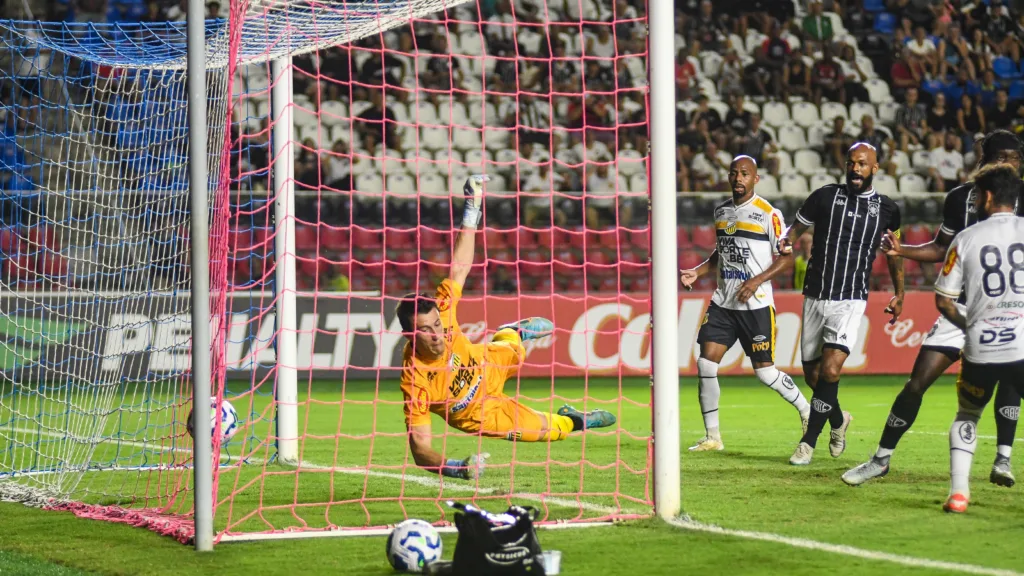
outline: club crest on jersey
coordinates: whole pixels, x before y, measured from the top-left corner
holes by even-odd
[[[877,216],[879,213],[879,205],[876,201],[869,204],[868,209],[869,215],[873,216]]]
[[[731,235],[735,233],[739,224],[735,221],[730,220],[725,229],[726,234]]]
[[[949,251],[945,262],[942,269],[942,274],[945,276],[949,274],[952,270],[957,260],[958,256],[957,252],[956,247],[952,247]]]
[[[451,306],[451,297],[445,296],[437,299],[437,307],[440,312],[445,312],[449,310]]]

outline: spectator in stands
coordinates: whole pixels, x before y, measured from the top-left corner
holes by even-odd
[[[933,149],[942,145],[945,140],[946,133],[953,128],[956,122],[956,115],[946,106],[946,97],[944,93],[940,92],[933,96],[933,106],[928,109],[926,121],[926,149]]]
[[[690,171],[690,178],[696,190],[701,191],[720,191],[725,190],[727,183],[727,174],[732,158],[727,152],[720,151],[714,141],[709,141],[702,152],[694,156]]]
[[[738,154],[747,155],[754,159],[757,165],[774,176],[778,178],[778,163],[774,155],[777,151],[777,147],[768,132],[761,128],[761,117],[759,113],[752,113],[750,117],[750,126],[747,132],[739,135],[735,141]]]
[[[547,148],[550,144],[550,137],[552,125],[551,120],[551,107],[548,99],[532,94],[521,94],[518,100],[518,129],[520,141],[537,143]],[[516,120],[512,119],[511,125],[515,125]]]
[[[357,117],[354,126],[355,131],[364,139],[368,136],[372,138],[374,145],[381,144],[386,148],[401,150],[400,142],[395,132],[396,115],[385,105],[383,92],[379,90],[371,90],[371,102],[372,106]],[[373,153],[373,146],[366,150]]]
[[[996,92],[995,101],[994,105],[984,111],[986,123],[994,128],[1000,128],[1015,131],[1020,125],[1020,105],[1011,105],[1009,101],[1008,94],[1005,88],[1000,87]]]
[[[302,147],[296,160],[295,167],[295,178],[296,182],[310,189],[317,189],[321,183],[321,168],[319,158],[316,151],[317,147],[316,143],[312,139],[308,138],[302,142]]]
[[[916,60],[921,63],[927,75],[935,76],[938,71],[938,56],[937,48],[934,42],[927,36],[927,32],[923,26],[917,26],[914,30],[914,35],[906,44],[909,57]]]
[[[742,63],[735,49],[730,49],[726,54],[719,71],[718,90],[719,96],[727,100],[733,96],[744,94],[743,77],[744,72]]]
[[[806,40],[814,40],[819,42],[826,41],[831,41],[834,35],[831,19],[823,14],[823,5],[821,0],[811,0],[808,7],[808,14],[803,18],[801,28]]]
[[[948,192],[964,181],[964,160],[962,154],[957,150],[958,138],[953,133],[946,133],[945,144],[930,151],[930,164],[928,170],[933,189],[938,192]]]
[[[364,40],[368,45],[368,50],[372,50],[372,56],[364,61],[359,76],[360,82],[369,86],[371,90],[385,86],[394,87],[401,87],[406,74],[405,65],[393,52],[383,50],[379,36],[370,36]]]
[[[890,0],[888,3],[890,9],[900,14],[903,19],[909,20],[912,25],[929,27],[936,16],[936,10],[938,3],[936,0]]]
[[[898,100],[905,92],[912,88],[916,89],[921,83],[925,77],[923,68],[920,62],[909,57],[909,52],[906,48],[898,47],[894,56],[892,65],[890,70],[890,74],[893,96]]]
[[[553,47],[555,59],[552,63],[552,81],[554,91],[569,94],[577,94],[581,92],[581,76],[577,61],[571,58],[566,58],[566,51],[564,43],[560,40],[557,41],[553,40]]]
[[[755,62],[748,66],[746,71],[748,82],[759,95],[764,97],[779,98],[782,94],[782,77],[784,68],[790,54],[790,47],[787,41],[780,36],[781,28],[778,22],[772,22],[768,36],[755,55]]]
[[[811,82],[811,70],[800,54],[796,54],[794,57],[790,58],[783,72],[783,98],[789,105],[791,96],[797,96],[809,101],[812,95]]]
[[[985,40],[995,54],[1008,57],[1016,63],[1020,63],[1020,46],[1014,33],[1016,29],[1015,19],[1009,7],[1003,4],[1003,0],[989,0],[982,21],[985,34]]]
[[[896,147],[895,142],[884,132],[875,128],[875,120],[871,115],[865,114],[861,119],[861,131],[857,138],[858,142],[865,142],[875,147],[877,159],[880,169],[884,170],[892,176],[896,175],[896,167],[894,163],[890,161],[889,156]]]
[[[996,102],[996,93],[1000,86],[996,79],[994,71],[991,68],[983,71],[981,84],[969,84],[968,89],[963,91],[975,97],[983,108],[991,106]]]
[[[844,87],[847,100],[851,102],[853,101],[870,102],[870,97],[864,83],[868,80],[868,76],[861,68],[856,59],[856,52],[851,45],[844,43],[840,45],[840,57],[835,61],[840,65],[844,81]]]
[[[994,56],[994,52],[983,30],[980,26],[973,29],[971,40],[972,52],[975,69],[981,71],[992,68],[992,61]]]
[[[684,171],[689,177],[689,167],[695,155],[704,150],[707,144],[714,141],[708,126],[709,125],[707,117],[701,117],[684,132],[677,141],[678,145],[677,152],[677,163],[681,166],[680,170]],[[682,190],[691,190],[687,186]]]
[[[707,128],[710,133],[716,132],[722,129],[723,125],[723,120],[717,110],[710,107],[708,96],[702,94],[697,99],[698,108],[693,112],[690,122],[691,127],[696,127],[698,122],[702,119],[707,120]]]
[[[491,55],[515,56],[516,52],[515,36],[516,28],[516,20],[513,16],[509,0],[498,0],[495,6],[495,13],[487,19],[487,23],[484,29],[487,42],[487,52]]]
[[[593,163],[607,163],[613,160],[614,156],[605,143],[598,139],[596,131],[589,130],[585,132],[584,142],[575,145],[573,149],[579,162],[588,164]]]
[[[563,226],[567,223],[567,215],[556,205],[552,214],[552,192],[567,190],[567,182],[564,176],[556,171],[552,171],[550,163],[542,163],[535,170],[528,173],[520,185],[520,190],[527,195],[523,206],[524,214],[524,222],[526,226],[538,228],[548,226],[553,216],[556,225]]]
[[[963,148],[969,148],[976,134],[982,133],[986,132],[986,121],[983,108],[969,95],[965,93],[961,97],[961,106],[957,113],[957,125],[960,135],[963,140]]]
[[[611,25],[603,24],[595,24],[596,33],[591,33],[585,34],[585,47],[584,54],[588,57],[596,57],[602,59],[605,63],[609,63],[615,58],[616,54],[615,38],[611,35]]]
[[[924,144],[924,135],[926,131],[926,123],[927,113],[923,105],[918,102],[918,88],[908,88],[905,93],[905,103],[897,109],[894,127],[896,136],[899,140],[901,150],[906,152],[911,144],[918,146]]]
[[[453,58],[449,51],[447,38],[441,34],[437,34],[432,37],[432,51],[435,55],[428,56],[426,67],[419,75],[419,84],[425,88],[446,91],[462,85],[463,77],[459,59]]]
[[[743,95],[735,95],[730,101],[730,108],[725,119],[725,123],[728,130],[733,141],[739,136],[748,132],[750,128],[752,113],[744,107],[745,102]]]
[[[631,221],[632,215],[631,205],[618,195],[628,192],[628,190],[617,190],[617,183],[615,175],[609,169],[609,164],[590,165],[587,171],[587,185],[585,191],[586,223],[591,228],[598,228],[607,227],[616,223],[616,211],[618,215],[618,222],[625,223]]]
[[[726,43],[726,37],[719,19],[713,15],[713,6],[711,0],[702,0],[699,9],[699,13],[696,17],[688,19],[688,27],[686,33],[686,40],[688,46],[697,42],[698,50],[705,51],[720,52]]]
[[[693,62],[689,59],[687,51],[685,48],[678,50],[675,71],[675,78],[677,91],[677,98],[684,100],[690,100],[697,87],[697,69]],[[626,63],[622,60],[618,61],[619,66],[624,68]]]
[[[831,172],[844,170],[846,165],[846,155],[848,150],[853,143],[853,139],[845,132],[845,119],[841,116],[837,116],[833,121],[833,130],[824,136],[824,167]]]
[[[587,60],[584,76],[585,85],[587,90],[595,92],[609,92],[614,88],[615,76],[611,68],[596,60]]]
[[[170,21],[185,22],[187,15],[188,0],[179,0],[179,2],[167,9],[167,19]],[[104,15],[102,19],[105,19],[105,12]]]
[[[343,140],[336,140],[330,151],[324,150],[321,156],[321,162],[323,166],[324,180],[327,186],[336,190],[343,191],[352,190],[352,179],[351,168],[352,160],[347,143]]]
[[[154,23],[165,22],[169,20],[160,3],[154,0],[149,2],[147,5],[145,14],[139,21],[143,23]]]
[[[940,60],[938,78],[943,81],[951,74],[957,74],[963,67],[971,80],[976,79],[976,71],[970,55],[971,47],[961,33],[961,28],[957,25],[953,25],[949,29],[946,37],[940,40],[937,50]]]
[[[823,47],[821,59],[815,62],[811,70],[811,84],[813,92],[812,97],[815,105],[820,107],[823,98],[836,102],[845,103],[846,99],[844,80],[841,66],[833,58],[831,44],[827,43]]]

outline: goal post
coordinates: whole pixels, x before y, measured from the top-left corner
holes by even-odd
[[[47,198],[28,221],[0,226],[0,257],[7,257],[0,289],[0,319],[13,323],[7,335],[41,354],[29,358],[19,347],[14,371],[0,371],[0,497],[146,527],[207,550],[220,541],[380,534],[404,518],[421,518],[450,529],[449,498],[499,510],[513,503],[537,506],[543,527],[573,526],[680,513],[678,362],[675,221],[673,38],[671,7],[602,1],[595,13],[578,1],[541,3],[530,13],[516,13],[522,3],[427,0],[231,2],[225,19],[158,25],[0,23],[3,47],[26,64],[0,71],[0,82],[25,88],[26,99],[0,105],[15,120],[62,111],[64,119],[21,122],[62,147],[8,165],[39,167],[32,188]],[[616,426],[573,433],[560,441],[527,442],[513,427],[504,437],[454,430],[434,415],[431,445],[447,459],[492,453],[484,477],[470,482],[418,468],[409,449],[399,382],[404,336],[394,310],[399,297],[410,292],[432,292],[445,276],[461,221],[462,183],[475,172],[489,175],[474,267],[457,308],[460,328],[474,344],[487,344],[501,324],[534,315],[555,323],[554,335],[525,342],[521,367],[505,374],[504,395],[550,418],[564,404],[613,412]],[[209,421],[210,400],[233,404],[239,419],[237,435],[224,441],[199,424],[193,441],[184,424],[194,406],[196,423]],[[190,0],[190,17],[207,9]],[[32,139],[18,132],[19,150]]]

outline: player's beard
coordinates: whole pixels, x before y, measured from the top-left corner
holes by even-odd
[[[738,192],[736,186],[732,186],[730,189],[732,193],[732,197],[735,204],[740,204],[745,196],[746,197],[749,191],[744,185],[740,184],[740,188]]]
[[[852,181],[853,178],[859,176],[852,173],[848,172],[846,176],[846,182],[848,189],[856,194],[859,194],[870,189],[873,181],[873,175],[869,175],[863,179],[859,187],[855,185]]]

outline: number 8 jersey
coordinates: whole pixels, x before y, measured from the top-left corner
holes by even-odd
[[[746,303],[740,303],[735,299],[739,289],[746,280],[757,275],[770,266],[777,251],[777,242],[783,234],[784,222],[781,212],[764,199],[754,194],[751,199],[737,206],[731,198],[715,209],[715,222],[717,241],[716,248],[719,257],[718,270],[718,285],[711,302],[723,308],[735,310],[755,310],[774,305],[771,282],[764,282]]]
[[[963,353],[966,360],[979,364],[998,364],[1016,362],[1024,357],[1024,220],[1011,213],[997,213],[957,234],[949,248],[941,273],[935,285],[936,293],[955,299],[963,292],[966,297],[967,315],[966,344]]]

